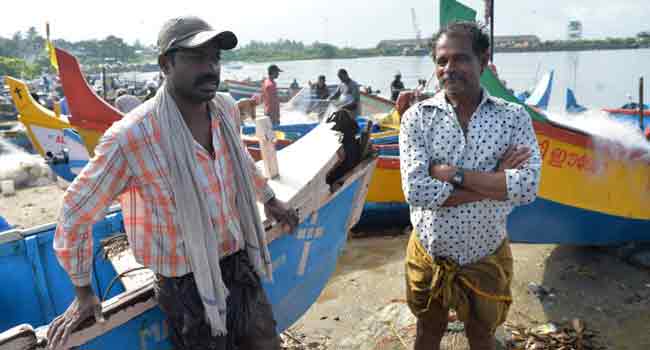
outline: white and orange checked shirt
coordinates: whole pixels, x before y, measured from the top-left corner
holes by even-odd
[[[143,112],[139,109],[115,124],[105,133],[95,151],[95,155],[70,186],[64,196],[62,210],[54,237],[54,250],[60,262],[76,286],[89,285],[93,257],[92,224],[103,217],[107,208],[119,196],[125,226],[130,246],[138,262],[165,276],[171,277],[180,276],[192,272],[174,215],[176,208],[172,196],[169,173],[164,152],[161,148],[159,124],[153,112],[153,103],[145,103]],[[215,227],[220,227],[219,232],[228,232],[222,239],[220,256],[224,257],[243,248],[243,242],[236,202],[236,192],[230,154],[223,139],[218,120],[213,117],[211,125],[213,136],[214,158],[201,145],[195,143],[196,156],[200,166],[197,170],[203,191],[208,194],[207,198]],[[258,200],[265,202],[274,196],[266,180],[256,167],[252,158],[248,154],[247,159],[253,172]],[[239,122],[239,112],[229,95],[224,110],[230,112],[227,117]],[[226,204],[221,199],[221,191],[225,191]],[[238,232],[233,232],[227,227],[235,227]]]

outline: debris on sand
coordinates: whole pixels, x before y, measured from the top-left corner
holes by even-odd
[[[327,337],[324,336],[319,339],[315,339],[309,338],[304,334],[291,329],[284,331],[280,336],[282,342],[281,347],[282,350],[326,350],[328,349],[327,345],[328,341]]]
[[[507,323],[504,327],[508,333],[507,340],[507,348],[514,350],[595,350],[606,349],[597,332],[586,328],[584,321],[576,318],[569,322],[561,324],[551,322],[533,327],[527,327],[515,325]]]

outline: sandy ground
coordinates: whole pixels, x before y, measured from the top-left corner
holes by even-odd
[[[558,322],[579,318],[586,322],[587,328],[599,333],[610,349],[623,350],[650,349],[650,270],[632,266],[618,258],[611,249],[549,245],[512,244],[515,261],[515,278],[513,286],[514,302],[507,322],[527,326],[553,321]],[[404,281],[403,262],[407,236],[402,233],[403,228],[397,228],[392,235],[384,233],[378,237],[371,232],[361,232],[362,238],[351,238],[341,257],[335,274],[315,304],[290,330],[295,334],[300,334],[305,344],[330,344],[329,349],[337,340],[354,335],[360,323],[386,305],[404,300]],[[12,224],[25,228],[54,221],[59,211],[63,191],[56,184],[42,187],[18,190],[16,196],[6,197],[0,195],[0,214]],[[528,291],[531,282],[541,285],[554,295],[540,298]]]

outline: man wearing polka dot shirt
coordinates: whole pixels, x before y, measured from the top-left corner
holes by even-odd
[[[435,68],[441,89],[436,95],[409,108],[402,118],[400,137],[400,155],[403,190],[410,207],[414,231],[408,245],[406,262],[407,302],[418,320],[415,349],[439,349],[441,339],[446,329],[449,309],[454,309],[465,327],[471,350],[495,348],[494,332],[505,320],[511,303],[512,257],[506,230],[507,217],[515,206],[527,204],[535,199],[540,179],[540,153],[530,117],[523,107],[492,96],[480,86],[480,76],[488,65],[489,38],[475,23],[457,22],[443,28],[433,40]]]

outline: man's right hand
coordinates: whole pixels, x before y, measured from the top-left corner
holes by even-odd
[[[507,169],[517,169],[521,167],[530,157],[532,153],[529,147],[523,146],[510,146],[508,148],[498,164],[497,171],[503,171]]]
[[[90,317],[95,317],[96,322],[103,322],[104,320],[102,313],[100,301],[89,286],[87,287],[77,287],[76,292],[77,296],[64,313],[56,318],[51,322],[47,333],[48,345],[48,350],[57,350],[62,348],[67,349],[66,344],[71,333],[84,321]]]

